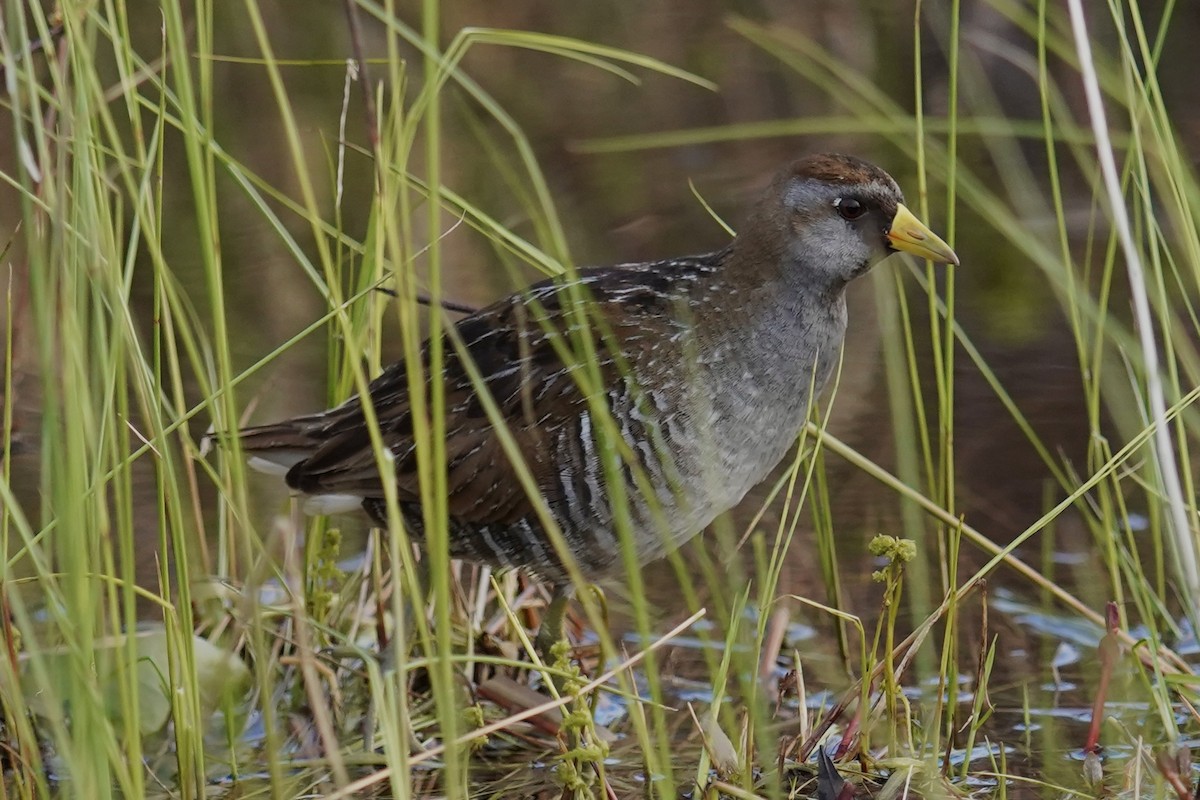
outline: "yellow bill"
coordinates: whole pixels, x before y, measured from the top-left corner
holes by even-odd
[[[898,204],[897,210],[887,237],[893,249],[910,253],[933,262],[959,265],[959,259],[952,249],[923,223],[903,204]]]

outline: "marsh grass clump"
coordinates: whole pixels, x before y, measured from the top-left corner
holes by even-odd
[[[546,10],[536,26],[576,36],[477,27],[484,9],[426,1],[413,17],[368,3],[216,6],[165,1],[149,16],[119,4],[0,4],[0,304],[4,354],[0,478],[0,760],[4,797],[364,796],[843,797],[843,790],[875,796],[1133,791],[1161,798],[1195,793],[1182,745],[1196,734],[1193,642],[1200,590],[1194,505],[1200,231],[1195,136],[1185,117],[1195,23],[1174,6],[976,2],[886,19],[852,4],[741,17],[702,2],[666,27],[652,9]],[[571,642],[544,664],[531,639],[553,597],[528,577],[451,561],[445,388],[427,379],[458,353],[445,300],[479,306],[534,278],[572,271],[572,252],[670,252],[671,224],[645,212],[679,203],[684,172],[704,199],[681,239],[688,246],[741,197],[736,182],[797,154],[835,149],[864,153],[899,179],[917,217],[940,220],[964,267],[876,271],[850,300],[882,333],[852,341],[784,463],[740,511],[716,521],[709,543],[674,553],[670,582],[622,549],[628,580],[609,589],[612,613],[581,589],[570,607]],[[420,537],[385,495],[386,536],[355,518],[308,518],[238,453],[203,453],[205,434],[324,407],[358,394],[398,356],[410,364]],[[596,369],[604,332],[569,341],[584,373]],[[374,469],[390,477],[377,419],[367,421]],[[866,543],[880,529],[889,537],[882,569]],[[475,280],[457,268],[484,260],[503,269]],[[722,189],[705,179],[705,164],[720,165]],[[679,68],[634,51],[673,53]]]

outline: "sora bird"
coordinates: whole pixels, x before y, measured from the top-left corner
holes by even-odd
[[[959,263],[952,249],[905,208],[899,186],[884,170],[850,155],[822,154],[796,161],[776,176],[731,242],[715,253],[581,270],[565,279],[544,280],[462,319],[444,333],[442,374],[430,377],[428,341],[422,351],[424,376],[444,383],[450,554],[497,567],[522,568],[562,589],[569,581],[565,557],[552,542],[564,542],[582,575],[591,580],[613,575],[622,565],[617,515],[623,515],[639,564],[658,558],[691,538],[737,503],[779,463],[800,433],[813,394],[821,389],[840,355],[847,322],[845,287],[894,250],[905,251],[939,263]],[[241,446],[260,465],[286,475],[287,486],[327,509],[348,499],[386,528],[385,492],[360,396],[330,410],[240,431]],[[391,365],[369,385],[369,399],[394,468],[399,511],[407,528],[419,535],[423,524],[408,370],[402,361]],[[538,498],[530,497],[514,464],[514,449],[536,483]],[[538,509],[541,502],[563,537],[549,537]]]

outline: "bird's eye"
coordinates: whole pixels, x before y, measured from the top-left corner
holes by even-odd
[[[840,216],[848,221],[852,221],[862,217],[866,210],[866,206],[858,200],[851,198],[838,198],[834,204]]]

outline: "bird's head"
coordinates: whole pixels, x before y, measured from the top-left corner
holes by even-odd
[[[785,262],[803,270],[808,280],[839,286],[868,271],[872,266],[895,251],[903,251],[940,263],[960,263],[954,251],[904,206],[903,195],[894,179],[879,167],[856,158],[838,154],[820,154],[801,159],[778,175],[758,209],[756,223],[765,225],[777,238]]]

